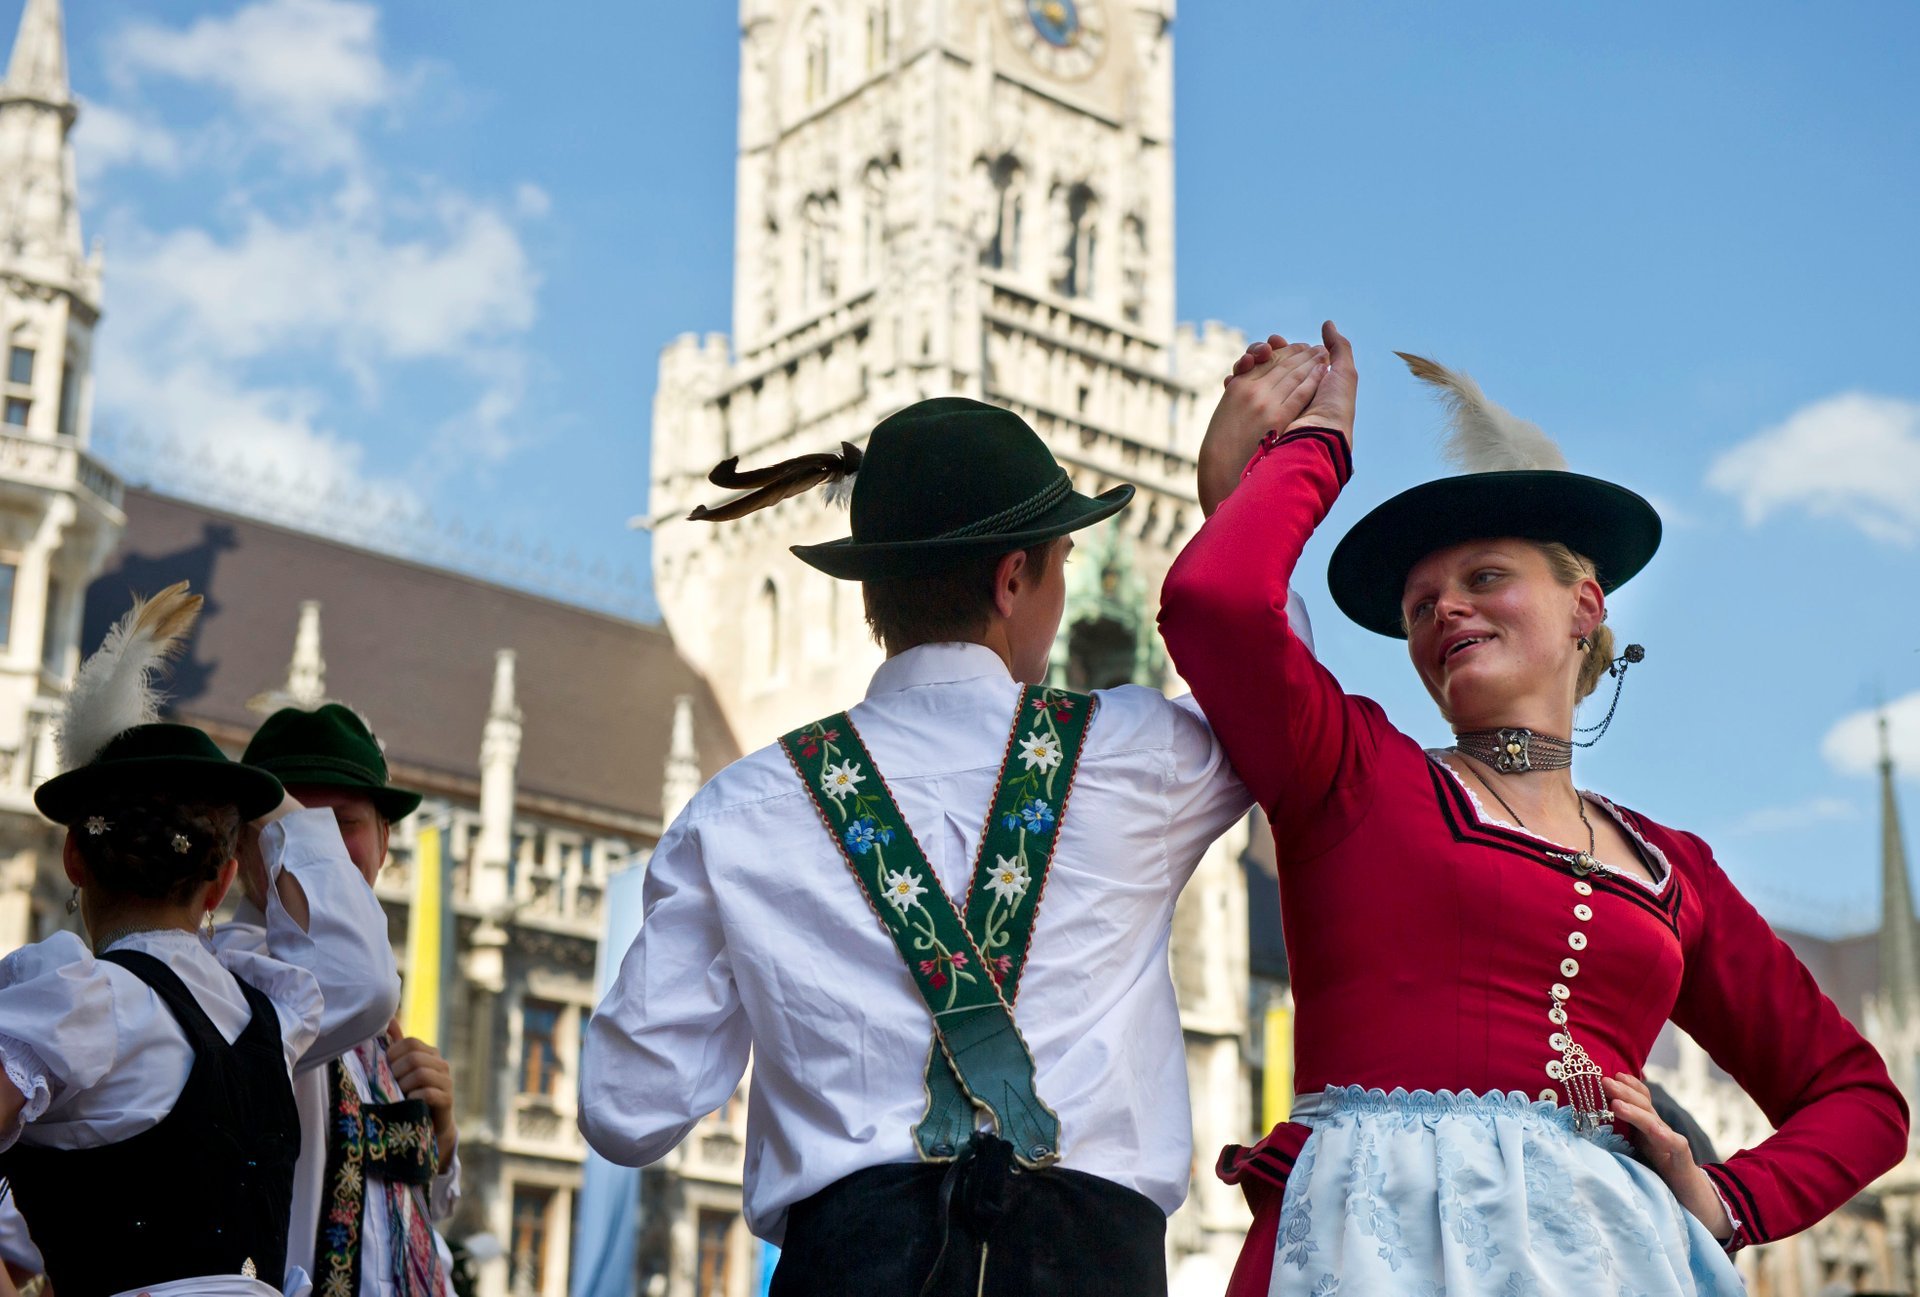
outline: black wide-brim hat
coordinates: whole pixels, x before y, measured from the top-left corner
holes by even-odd
[[[878,424],[871,433],[851,492],[851,536],[822,544],[793,547],[793,553],[813,567],[842,580],[874,580],[912,576],[1043,543],[1098,522],[1116,513],[1131,500],[1135,487],[1123,483],[1093,497],[1080,494],[1038,434],[1016,413],[968,398],[942,397],[916,402]]]
[[[387,764],[376,737],[361,717],[349,707],[330,702],[312,711],[286,707],[269,716],[256,732],[241,760],[275,775],[284,785],[338,787],[364,793],[384,820],[393,823],[417,810],[423,794],[389,785]]]
[[[137,725],[120,733],[88,763],[43,782],[33,795],[38,809],[51,820],[69,826],[96,812],[106,798],[131,793],[154,793],[175,798],[181,802],[236,806],[242,819],[253,820],[277,808],[284,796],[282,785],[272,774],[228,758],[207,734],[191,725],[163,722]]]
[[[1328,583],[1333,599],[1343,612],[1363,627],[1391,637],[1406,638],[1401,608],[1406,581],[1413,567],[1434,552],[1475,539],[1515,538],[1563,544],[1594,563],[1601,588],[1609,594],[1643,569],[1660,545],[1663,524],[1651,504],[1633,491],[1604,480],[1567,471],[1536,469],[1467,473],[1423,483],[1390,498],[1363,517],[1338,544],[1329,562]]]

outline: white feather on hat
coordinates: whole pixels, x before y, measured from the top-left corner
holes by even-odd
[[[1526,470],[1568,470],[1568,464],[1557,445],[1535,424],[1514,415],[1485,396],[1478,384],[1470,376],[1414,354],[1396,352],[1416,377],[1436,388],[1450,412],[1451,429],[1441,452],[1452,463],[1467,473]]]
[[[70,692],[57,738],[60,769],[67,772],[90,762],[118,735],[136,726],[157,721],[163,695],[153,687],[152,673],[176,653],[200,613],[204,598],[190,593],[184,580],[145,600],[138,600],[108,633],[100,648],[82,664]]]

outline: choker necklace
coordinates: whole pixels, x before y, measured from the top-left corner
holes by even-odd
[[[158,926],[133,926],[114,929],[109,931],[103,940],[92,943],[92,948],[96,956],[104,952],[114,944],[134,935],[157,932],[186,932],[190,935],[197,935],[197,930],[180,928],[174,925],[162,925]]]
[[[1571,765],[1573,745],[1569,740],[1537,733],[1525,727],[1462,732],[1456,735],[1454,746],[1460,752],[1503,774],[1515,774],[1538,770],[1568,769]]]

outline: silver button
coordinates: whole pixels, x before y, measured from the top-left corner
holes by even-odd
[[[1565,1052],[1568,1042],[1566,1034],[1557,1032],[1549,1037],[1549,1045],[1554,1051]]]
[[[1555,983],[1551,988],[1551,994],[1555,1000],[1564,1002],[1570,999],[1571,992],[1567,986],[1561,983]]]
[[[1557,1103],[1558,1098],[1557,1091],[1550,1087],[1548,1088],[1543,1088],[1539,1093],[1538,1097],[1541,1102],[1552,1103]]]
[[[1562,1079],[1564,1069],[1560,1060],[1556,1059],[1548,1062],[1545,1066],[1544,1070],[1547,1076],[1556,1081]]]
[[[1556,1006],[1549,1010],[1548,1015],[1550,1022],[1557,1026],[1564,1026],[1568,1021],[1568,1015],[1563,1008]]]
[[[1590,921],[1593,916],[1592,908],[1584,904],[1579,904],[1574,907],[1573,913],[1577,920],[1584,922]]]
[[[1570,978],[1577,977],[1580,967],[1578,961],[1572,958],[1568,958],[1561,961],[1560,970],[1563,976]]]
[[[1583,896],[1591,896],[1594,890],[1591,884],[1583,880],[1577,880],[1574,885],[1576,893]]]
[[[1585,950],[1587,944],[1587,937],[1583,932],[1575,931],[1568,936],[1568,946],[1575,951]]]

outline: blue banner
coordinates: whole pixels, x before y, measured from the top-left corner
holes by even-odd
[[[569,1292],[571,1297],[633,1297],[637,1289],[636,1260],[640,1204],[640,1170],[612,1164],[589,1149],[578,1199]],[[596,1000],[604,998],[641,926],[644,864],[637,861],[610,875],[606,899],[606,935],[600,950],[596,982]]]

